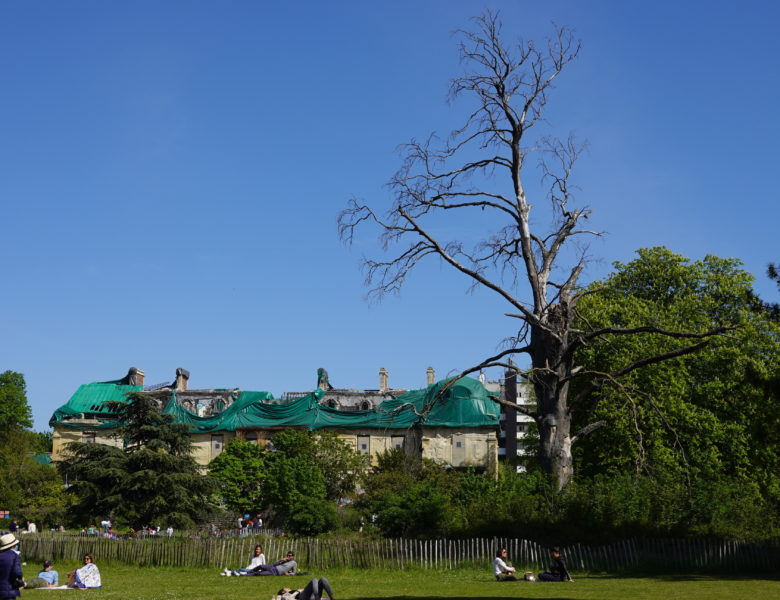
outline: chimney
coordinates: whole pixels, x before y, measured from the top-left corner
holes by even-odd
[[[142,387],[144,386],[145,376],[145,372],[135,367],[131,367],[125,379],[128,385],[138,385]]]
[[[388,371],[384,367],[379,369],[379,393],[385,393],[388,389]]]
[[[435,372],[432,366],[428,366],[426,373],[427,383],[428,386],[433,385],[435,382]]]
[[[187,391],[188,387],[188,382],[190,375],[189,371],[183,368],[177,368],[176,371],[175,385],[174,387],[175,391]]]

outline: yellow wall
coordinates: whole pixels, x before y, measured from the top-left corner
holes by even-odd
[[[377,463],[377,455],[393,448],[400,442],[408,453],[432,459],[438,463],[451,465],[455,467],[471,467],[494,472],[497,467],[498,445],[496,431],[491,428],[457,430],[450,428],[425,428],[421,430],[335,430],[340,439],[350,444],[359,451],[370,455],[372,466]],[[202,433],[192,434],[193,457],[198,464],[205,467],[218,455],[231,440],[237,437],[246,438],[252,434],[256,436],[258,445],[266,446],[269,438],[278,430],[258,430],[251,431]],[[82,442],[87,434],[95,433],[95,442],[121,447],[121,441],[109,436],[107,432],[83,431],[56,425],[53,434],[52,460],[63,460],[65,445],[70,442]]]

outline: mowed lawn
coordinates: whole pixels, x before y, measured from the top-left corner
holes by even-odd
[[[574,583],[497,582],[485,571],[459,570],[445,571],[339,570],[292,577],[221,577],[216,569],[148,568],[101,565],[102,580],[103,588],[99,590],[23,590],[23,598],[39,600],[43,596],[84,595],[106,600],[268,600],[282,587],[303,587],[312,575],[327,576],[333,586],[336,600],[357,600],[380,599],[393,600],[481,598],[487,600],[528,599],[566,600],[571,599],[626,600],[654,599],[669,600],[722,600],[780,600],[780,578],[768,576],[744,577],[722,576],[613,577],[602,575],[576,575]],[[76,564],[55,564],[61,577]],[[27,579],[37,574],[37,567],[30,564],[24,568]]]

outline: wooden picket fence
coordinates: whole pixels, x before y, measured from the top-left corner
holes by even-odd
[[[549,560],[547,548],[535,542],[521,539],[483,538],[448,540],[298,538],[255,536],[228,538],[199,538],[195,537],[110,539],[51,532],[21,536],[21,550],[25,560],[79,561],[85,553],[93,554],[98,563],[117,563],[144,566],[205,567],[217,568],[245,566],[255,545],[261,544],[270,562],[294,550],[301,570],[316,571],[338,567],[390,569],[439,569],[476,568],[489,572],[489,566],[497,548],[505,547],[513,564],[520,570],[538,571],[545,568]],[[562,548],[564,558],[572,571],[613,573],[629,570],[675,572],[711,571],[748,572],[780,572],[780,543],[753,543],[696,539],[631,539],[605,545],[574,544]]]

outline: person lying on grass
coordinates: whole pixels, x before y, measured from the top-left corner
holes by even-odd
[[[52,562],[48,560],[45,560],[37,576],[31,579],[25,583],[25,588],[33,589],[36,588],[55,588],[59,586],[58,573],[53,567]]]
[[[253,556],[248,567],[237,569],[232,571],[226,568],[224,570],[220,575],[224,576],[239,575],[246,575],[248,571],[266,563],[266,559],[261,545],[256,545],[254,549]]]
[[[267,576],[292,575],[296,574],[297,568],[297,564],[294,552],[288,552],[284,558],[270,565],[266,564],[262,564],[249,570],[245,573],[241,573],[233,572],[234,575],[259,576]]]
[[[321,578],[313,578],[303,589],[294,590],[285,587],[280,590],[277,595],[280,600],[321,600],[324,591],[330,600],[335,600],[333,593],[327,578],[323,577]]]

